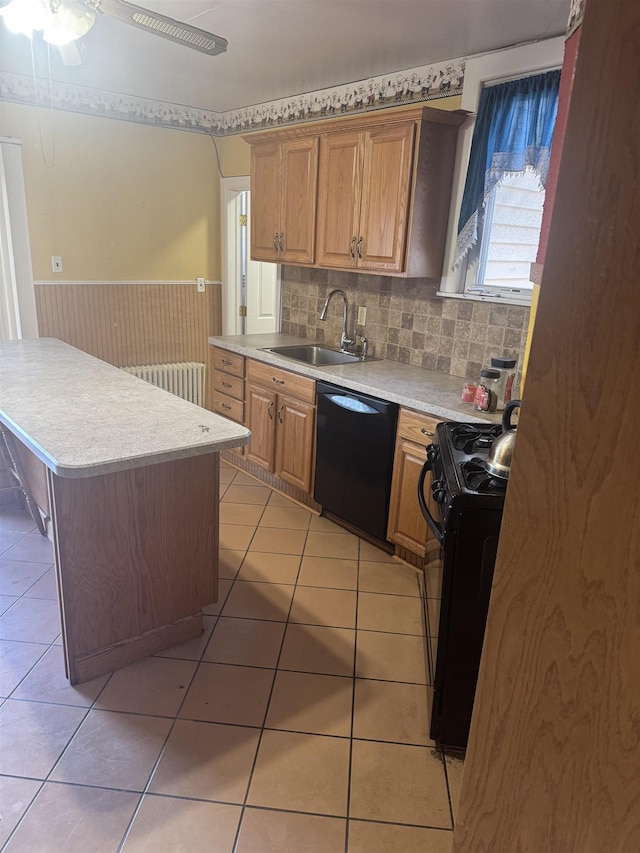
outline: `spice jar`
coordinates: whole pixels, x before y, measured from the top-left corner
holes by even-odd
[[[474,403],[477,387],[476,383],[466,382],[468,383],[464,383],[461,398],[461,403]]]
[[[500,370],[493,368],[482,368],[480,375],[480,380],[478,384],[474,401],[474,406],[477,411],[492,413],[496,411],[500,378]]]
[[[507,404],[511,401],[515,374],[516,359],[491,357],[491,367],[499,370],[500,374],[500,378],[496,410],[499,411],[503,410]]]

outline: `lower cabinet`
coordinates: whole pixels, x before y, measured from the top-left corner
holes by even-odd
[[[238,423],[244,424],[244,383],[245,361],[243,356],[214,347],[213,358],[213,411]],[[245,446],[230,449],[236,456],[245,456]]]
[[[246,458],[269,471],[281,480],[307,493],[311,493],[313,478],[313,464],[315,433],[315,381],[259,362],[247,360],[246,409],[246,425],[251,431],[252,435]]]
[[[417,496],[418,482],[421,470],[426,460],[426,447],[435,440],[435,427],[439,421],[431,416],[405,409],[401,409],[399,414],[393,472],[387,537],[390,541],[423,558],[430,549],[437,547],[438,543],[422,515]],[[430,482],[425,484],[425,495],[434,517],[438,517],[437,506],[431,497]]]

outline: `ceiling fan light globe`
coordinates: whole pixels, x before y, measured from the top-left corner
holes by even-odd
[[[43,38],[47,43],[58,46],[67,45],[85,35],[91,28],[95,20],[95,12],[78,4],[72,3],[71,4],[59,7],[55,13],[51,15],[48,24],[44,30]]]
[[[51,15],[48,4],[45,0],[13,0],[10,4],[2,8],[0,12],[7,27],[10,31],[31,37],[34,31],[44,29]]]

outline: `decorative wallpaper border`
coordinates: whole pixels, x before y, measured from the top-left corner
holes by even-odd
[[[465,58],[459,58],[387,74],[338,86],[221,113],[165,102],[71,84],[60,83],[24,75],[0,71],[0,100],[32,106],[99,116],[160,127],[184,130],[215,136],[226,136],[249,131],[325,119],[331,117],[414,104],[461,94],[464,86]],[[572,0],[566,34],[567,38],[582,24],[586,0]]]
[[[339,115],[359,113],[417,103],[461,94],[464,81],[465,59],[457,59],[432,65],[418,67],[365,80],[221,113],[70,84],[56,82],[9,72],[0,72],[0,100],[32,106],[99,116],[161,127],[185,130],[215,136],[227,136],[256,129],[302,123]]]

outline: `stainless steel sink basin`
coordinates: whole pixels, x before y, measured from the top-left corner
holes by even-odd
[[[264,348],[265,351],[280,355],[315,366],[324,366],[345,364],[362,362],[362,358],[357,355],[332,349],[320,345],[310,344],[308,345],[299,345]]]

